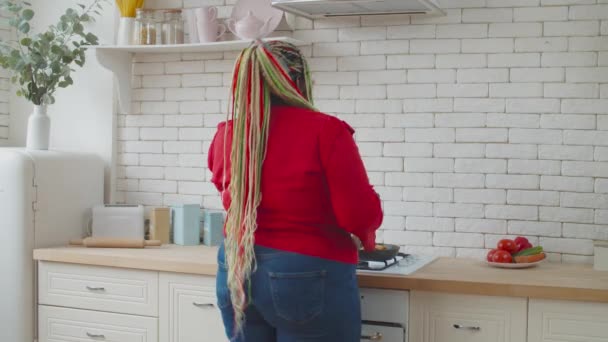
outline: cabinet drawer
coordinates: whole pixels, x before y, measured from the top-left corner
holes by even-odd
[[[158,317],[158,272],[125,269],[46,262],[39,262],[39,304],[130,314]]]
[[[551,342],[555,341],[566,342],[608,342],[608,304],[550,300],[530,299],[529,306],[529,315],[528,342]]]
[[[40,306],[39,307],[39,342],[58,342],[91,341],[134,342],[158,342],[158,322],[157,318],[136,316],[56,307]]]
[[[401,324],[405,326],[408,321],[408,313],[409,293],[405,291],[370,289],[360,289],[361,300],[362,320],[367,321],[393,323]]]
[[[405,342],[405,333],[403,328],[394,327],[377,325],[370,325],[364,324],[362,327],[362,335],[361,342],[377,341],[386,342]]]
[[[217,342],[228,341],[225,333],[220,311],[216,304],[215,278],[211,277],[165,273],[160,273],[159,284],[160,295],[159,310],[159,317],[160,323],[159,332],[160,340],[164,342],[199,342],[203,340]]]
[[[447,294],[415,291],[411,293],[410,324],[410,331],[409,340],[419,342],[520,342],[526,340],[527,313],[527,298],[513,298]]]

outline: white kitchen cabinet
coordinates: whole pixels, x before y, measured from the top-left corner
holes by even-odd
[[[361,342],[375,341],[390,342],[405,342],[405,330],[401,327],[397,327],[382,325],[367,324],[363,324],[362,329],[362,333]]]
[[[39,305],[39,331],[38,342],[58,342],[91,341],[134,342],[158,342],[158,318],[83,310]]]
[[[529,305],[528,342],[608,342],[608,304],[534,299],[530,298]]]
[[[159,332],[160,340],[164,342],[191,342],[210,341],[217,342],[228,341],[225,333],[221,315],[216,303],[215,278],[202,276],[166,273],[160,273],[159,319],[160,323]]]
[[[519,342],[526,341],[527,309],[527,298],[514,298],[448,294],[431,292],[412,291],[410,295],[410,310],[409,341],[416,342]]]
[[[158,272],[105,267],[89,266],[49,262],[39,262],[39,304],[76,308],[155,317],[158,317]]]

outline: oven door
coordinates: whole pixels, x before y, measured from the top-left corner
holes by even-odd
[[[405,331],[403,327],[393,325],[393,324],[382,325],[377,323],[367,323],[363,322],[362,331],[361,342],[375,341],[390,342],[406,342],[405,335]]]

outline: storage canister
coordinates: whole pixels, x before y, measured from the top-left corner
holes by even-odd
[[[200,245],[200,206],[197,204],[184,204],[180,205],[172,206],[173,226],[173,239],[175,244],[180,245]]]
[[[608,271],[608,241],[594,241],[594,269],[601,271]]]
[[[154,208],[151,213],[150,220],[150,240],[159,240],[163,244],[170,244],[170,212],[169,208]]]
[[[223,212],[209,212],[205,212],[204,227],[204,237],[203,241],[206,246],[217,246],[221,244],[223,240],[224,216]]]

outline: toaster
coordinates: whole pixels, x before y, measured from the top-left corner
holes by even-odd
[[[144,207],[140,205],[101,205],[93,208],[92,213],[92,237],[117,238],[137,239],[141,240],[145,238],[144,217]]]

